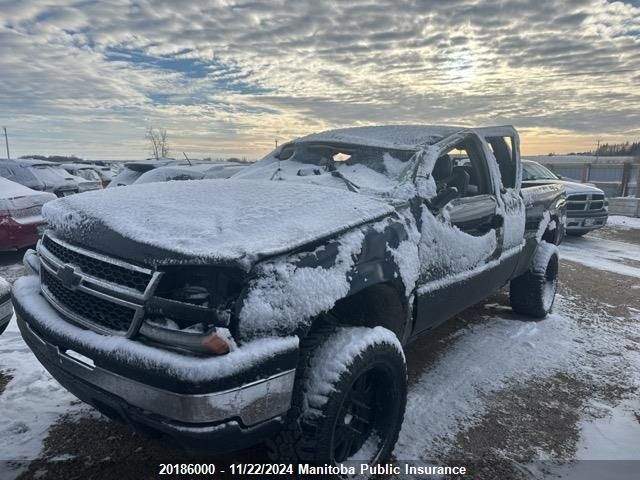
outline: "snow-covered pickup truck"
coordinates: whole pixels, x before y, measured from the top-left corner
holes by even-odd
[[[21,334],[41,362],[62,385],[106,414],[147,430],[166,434],[192,449],[220,452],[266,440],[275,458],[322,464],[354,459],[380,463],[390,456],[403,420],[407,388],[403,345],[510,282],[512,309],[528,316],[543,317],[551,310],[557,285],[558,257],[554,243],[564,206],[564,188],[553,184],[522,189],[518,134],[512,127],[470,129],[421,126],[358,127],[315,134],[287,143],[230,179],[137,185],[59,199],[44,206],[50,228],[24,264],[34,273],[17,280],[12,293]],[[465,164],[455,167],[453,158],[465,158]]]

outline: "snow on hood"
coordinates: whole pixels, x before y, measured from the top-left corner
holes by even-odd
[[[131,256],[144,252],[144,261],[153,264],[190,263],[238,264],[247,269],[258,259],[286,252],[306,244],[392,213],[393,207],[382,201],[366,196],[334,188],[273,181],[229,180],[195,180],[190,182],[174,182],[130,186],[125,188],[96,191],[59,199],[44,206],[43,215],[57,233],[75,242],[128,259],[143,261]]]
[[[591,184],[582,183],[559,179],[557,180],[546,179],[544,180],[527,180],[526,183],[531,184],[550,184],[550,183],[562,185],[565,187],[567,194],[582,193],[595,193],[604,194],[603,190]]]

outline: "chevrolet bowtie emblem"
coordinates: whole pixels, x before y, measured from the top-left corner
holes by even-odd
[[[67,288],[72,289],[76,287],[80,282],[81,276],[75,272],[75,268],[67,263],[58,269],[56,276],[59,281]]]

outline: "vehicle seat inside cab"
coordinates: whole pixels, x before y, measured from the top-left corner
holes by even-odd
[[[436,162],[432,173],[435,181],[438,192],[448,187],[454,187],[457,189],[459,197],[467,196],[467,192],[470,180],[470,176],[462,166],[453,167],[453,161],[450,156],[451,155],[446,154],[439,157]]]

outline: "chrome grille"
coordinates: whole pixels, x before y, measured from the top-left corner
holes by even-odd
[[[144,314],[144,305],[155,289],[161,273],[102,255],[68,243],[51,235],[48,231],[37,247],[41,262],[41,272],[42,292],[52,305],[64,316],[73,322],[102,333],[132,336],[137,332]]]
[[[43,239],[43,245],[52,254],[63,263],[69,263],[78,267],[85,273],[112,283],[128,287],[136,290],[143,293],[150,282],[152,275],[150,271],[146,272],[123,267],[111,262],[101,260],[92,254],[87,255],[79,249],[58,240],[53,240],[50,236],[46,235]]]
[[[603,194],[574,194],[567,197],[566,205],[567,211],[597,211],[604,210],[605,206]]]
[[[128,331],[134,319],[136,310],[106,301],[81,291],[74,291],[67,288],[50,272],[46,269],[42,269],[42,283],[56,301],[69,311],[78,316],[86,319],[90,319],[94,322],[110,330],[124,332]]]

